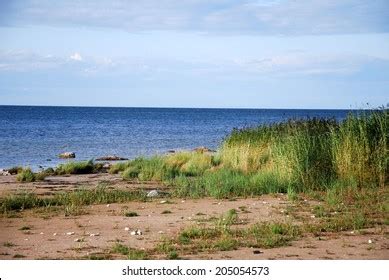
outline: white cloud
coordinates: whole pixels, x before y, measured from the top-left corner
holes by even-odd
[[[81,55],[77,52],[76,52],[70,56],[70,59],[73,60],[78,61],[82,61],[83,59]]]

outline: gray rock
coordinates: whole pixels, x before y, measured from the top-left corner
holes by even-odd
[[[73,158],[77,157],[76,156],[74,152],[66,152],[59,154],[58,157],[64,159]]]
[[[147,197],[158,197],[159,196],[159,192],[157,190],[153,190],[149,192],[148,191]]]
[[[6,170],[0,169],[0,176],[7,176],[12,175]]]

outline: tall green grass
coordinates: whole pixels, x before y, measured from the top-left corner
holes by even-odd
[[[343,121],[339,123],[332,119],[314,119],[294,121],[233,131],[231,135],[226,139],[221,148],[221,156],[223,165],[234,170],[238,170],[247,174],[265,174],[269,172],[278,178],[280,182],[287,182],[289,188],[299,191],[322,189],[341,184],[363,187],[376,186],[384,186],[388,181],[388,145],[387,140],[389,133],[389,116],[387,108],[380,110],[351,114]]]
[[[74,174],[89,174],[94,172],[101,168],[100,164],[96,165],[93,163],[93,159],[88,161],[81,161],[79,162],[75,161],[71,161],[64,164],[60,164],[56,169],[55,172],[57,175]]]
[[[377,110],[353,112],[343,122],[338,122],[334,119],[321,119],[291,120],[281,123],[235,130],[226,138],[216,153],[183,152],[170,155],[154,157],[147,159],[141,158],[111,167],[112,173],[121,172],[124,179],[152,180],[163,181],[172,186],[176,195],[197,197],[206,196],[220,197],[247,196],[275,192],[286,192],[293,194],[300,192],[330,189],[341,186],[364,187],[385,186],[388,182],[388,156],[389,114],[387,108]]]

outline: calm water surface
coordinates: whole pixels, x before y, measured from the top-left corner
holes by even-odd
[[[190,149],[199,146],[205,146],[215,149],[232,129],[282,121],[291,118],[324,117],[334,117],[339,120],[344,118],[349,111],[343,110],[280,110],[258,109],[184,109],[150,108],[102,108],[80,107],[50,107],[28,106],[0,106],[0,168],[6,168],[17,165],[30,166],[34,168],[40,165],[44,167],[53,166],[64,161],[57,158],[58,153],[69,151],[75,152],[78,160],[89,159],[112,154],[130,158],[164,153],[169,150]]]

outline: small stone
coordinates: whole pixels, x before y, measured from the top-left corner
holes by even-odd
[[[125,231],[129,231],[131,229],[129,227],[125,227],[124,229]]]
[[[74,152],[66,152],[59,154],[58,157],[64,159],[73,158],[77,157],[76,156]]]
[[[354,234],[354,231],[351,231],[350,234]]]
[[[160,200],[160,204],[164,204],[168,202],[166,200],[162,200],[161,202]]]
[[[107,204],[106,206],[107,208],[110,207],[110,204]]]
[[[368,241],[369,244],[372,244],[373,242],[370,238]]]
[[[130,234],[133,236],[138,235],[142,235],[142,232],[138,229],[136,230],[131,232]]]
[[[165,233],[162,231],[157,232],[160,234],[161,234]]]
[[[185,203],[185,200],[182,200],[181,203]]]
[[[153,190],[149,192],[148,191],[147,197],[158,197],[159,196],[159,192],[157,190]]]
[[[315,215],[311,215],[311,218],[315,218]]]
[[[68,236],[73,235],[76,233],[72,232],[67,232],[66,235],[70,235]]]
[[[56,236],[57,234],[58,233],[53,233],[53,236]]]
[[[43,235],[45,233],[41,232],[40,231],[40,235]]]
[[[269,202],[264,201],[261,203],[266,204]]]
[[[90,235],[91,237],[100,236],[100,233],[91,233]]]
[[[81,242],[83,240],[79,238],[77,238],[73,240],[75,241],[73,242]]]

